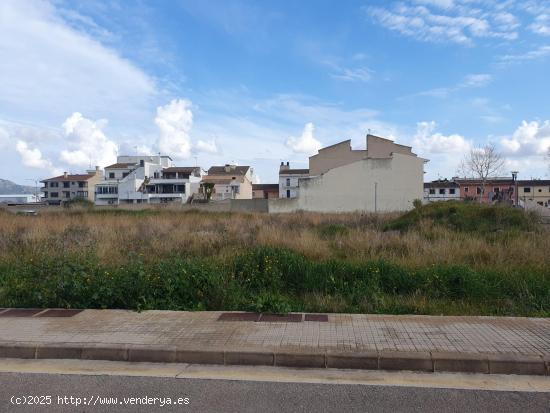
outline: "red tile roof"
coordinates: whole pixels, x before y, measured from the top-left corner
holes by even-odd
[[[41,181],[39,182],[56,181],[85,181],[96,176],[95,174],[70,174],[66,176],[65,175],[61,175],[56,177],[50,178]]]

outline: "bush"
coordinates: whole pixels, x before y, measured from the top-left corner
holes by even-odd
[[[463,232],[477,232],[485,234],[501,230],[508,231],[533,231],[537,227],[533,216],[520,209],[505,206],[455,201],[447,201],[445,202],[435,202],[421,206],[415,205],[415,209],[404,214],[386,225],[384,230],[390,230],[407,231],[419,228],[421,222],[429,221],[436,225]]]

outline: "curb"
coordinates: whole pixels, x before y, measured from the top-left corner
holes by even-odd
[[[75,359],[144,362],[232,365],[247,365],[307,368],[324,368],[378,370],[400,370],[430,372],[448,372],[527,375],[549,375],[550,363],[550,356],[538,356],[509,353],[503,354],[425,352],[379,351],[338,352],[333,350],[321,351],[275,350],[257,349],[244,350],[217,348],[219,349],[179,348],[174,346],[114,344],[110,345],[70,343],[19,343],[0,343],[0,358],[43,359]]]

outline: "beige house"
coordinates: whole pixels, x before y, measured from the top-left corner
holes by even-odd
[[[550,207],[550,180],[517,180],[518,190],[518,200],[526,202],[533,202],[541,206]]]
[[[85,174],[68,174],[66,171],[63,175],[47,179],[40,181],[45,184],[41,191],[44,195],[42,200],[49,205],[60,205],[67,201],[75,199],[85,199],[94,202],[95,187],[102,179],[102,172],[97,166],[96,169],[89,171]]]
[[[393,141],[368,134],[367,139],[367,150],[353,150],[349,140],[321,149],[309,159],[310,177],[301,179],[299,197],[291,199],[270,200],[269,212],[288,212],[302,210],[325,212],[342,212],[361,211],[384,212],[411,210],[415,199],[423,199],[423,180],[425,159],[419,157],[407,146],[396,144]]]
[[[252,183],[254,178],[253,169],[249,166],[239,166],[231,164],[227,164],[223,166],[212,166],[208,171],[206,176],[203,176],[201,183],[210,183],[214,184],[214,190],[212,194],[211,199],[216,201],[228,199],[253,199]]]

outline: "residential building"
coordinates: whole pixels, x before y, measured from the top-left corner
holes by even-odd
[[[279,184],[253,184],[252,187],[253,194],[253,198],[265,199],[274,198],[279,198]]]
[[[143,203],[153,204],[166,203],[185,203],[197,193],[201,177],[200,167],[175,167],[172,160],[169,156],[158,156],[118,156],[116,164],[105,167],[105,179],[98,184],[96,189],[95,200],[96,205],[138,204]]]
[[[518,186],[518,201],[522,202],[529,201],[534,202],[539,205],[546,207],[550,207],[550,180],[539,180],[535,179],[533,180],[518,180],[517,184]]]
[[[479,201],[483,203],[502,202],[512,203],[514,199],[515,183],[511,177],[494,177],[486,180],[484,188],[481,179],[463,178],[453,178],[453,181],[458,184],[460,191],[460,199],[467,200]]]
[[[279,198],[295,198],[299,196],[300,179],[309,177],[309,169],[290,169],[290,162],[281,162],[279,173]]]
[[[450,181],[447,179],[440,179],[430,182],[424,183],[424,202],[446,201],[449,200],[460,200],[460,189],[458,184],[452,180]]]
[[[102,178],[102,174],[100,169],[96,166],[95,170],[87,171],[87,174],[69,174],[66,172],[62,175],[40,181],[45,184],[40,191],[44,194],[42,200],[49,205],[59,205],[70,200],[77,199],[85,199],[93,203],[96,184],[100,182]]]
[[[302,210],[325,212],[343,212],[362,211],[385,212],[411,210],[415,199],[423,199],[423,187],[424,165],[427,161],[413,153],[411,148],[380,137],[368,134],[366,140],[366,150],[353,151],[349,140],[322,149],[309,159],[309,177],[299,179],[299,194],[297,198],[272,200],[269,205],[270,212],[288,212]]]
[[[252,199],[253,195],[252,184],[254,177],[253,169],[249,166],[239,166],[232,164],[227,164],[223,166],[213,166],[207,171],[207,175],[202,178],[201,184],[208,183],[215,185],[211,196],[211,200],[218,201],[228,199]]]

